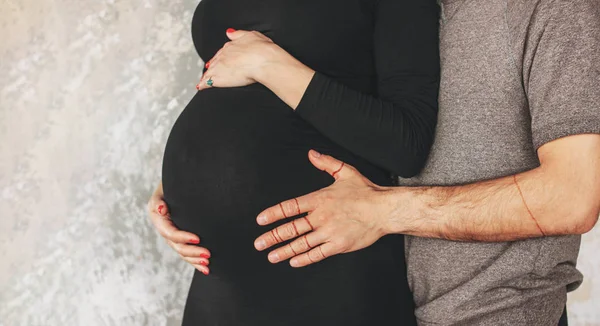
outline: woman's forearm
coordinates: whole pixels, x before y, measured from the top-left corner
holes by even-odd
[[[303,64],[278,46],[274,44],[262,48],[261,64],[257,65],[252,78],[269,89],[324,135],[347,149],[382,168],[402,177],[410,177],[415,175],[421,170],[432,142],[437,113],[438,75],[434,63],[420,65],[427,66],[422,71],[406,62],[397,61],[407,66],[406,71],[400,73],[381,91],[374,94],[356,90],[324,74],[317,72]]]
[[[265,62],[256,71],[254,79],[268,88],[283,101],[293,109],[295,110],[304,94],[311,80],[315,73],[315,71],[305,65],[276,45],[265,48]]]

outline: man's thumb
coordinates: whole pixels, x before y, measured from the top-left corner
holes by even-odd
[[[316,151],[311,149],[309,152],[309,159],[314,166],[319,169],[328,173],[337,180],[338,178],[343,176],[349,172],[348,166],[345,166],[345,163],[330,156],[321,154]]]

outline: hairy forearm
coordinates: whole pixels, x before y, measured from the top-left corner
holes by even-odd
[[[402,187],[390,190],[387,196],[391,208],[388,230],[392,233],[401,233],[424,237],[441,238],[460,241],[509,241],[544,236],[585,233],[591,229],[595,220],[589,216],[594,213],[589,204],[589,200],[581,192],[570,189],[567,181],[540,167],[536,169],[515,175],[466,185],[443,187]]]

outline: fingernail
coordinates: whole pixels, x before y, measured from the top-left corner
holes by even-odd
[[[226,33],[232,33],[236,31],[236,30],[232,28],[228,28],[226,31]]]
[[[195,239],[190,239],[189,242],[195,244],[199,244],[199,240]]]
[[[208,61],[207,63],[206,61],[205,68],[207,68],[207,70],[210,66],[210,61]]]
[[[157,211],[158,209],[159,214],[163,215],[161,214],[163,214],[162,211],[163,207],[164,209],[164,205],[160,204],[162,205],[159,205]]]
[[[266,248],[266,244],[265,240],[259,240],[258,242],[257,240],[256,247],[258,250],[262,250],[262,249]]]
[[[311,152],[313,156],[318,158],[319,157],[322,155],[318,152],[314,150],[311,151],[313,152]]]
[[[199,264],[204,266],[208,266],[209,263],[206,261],[199,261]]]
[[[206,259],[210,258],[210,255],[206,254],[202,253],[204,254],[200,254],[201,259],[202,258],[206,258]]]
[[[201,272],[205,275],[209,275],[209,272],[207,271],[202,270]]]
[[[268,256],[269,261],[274,263],[279,261],[279,255],[276,253],[270,253]]]
[[[257,217],[257,221],[259,225],[262,225],[267,223],[267,219],[265,215],[260,215]]]
[[[200,84],[197,84],[196,87],[198,91],[200,88]]]

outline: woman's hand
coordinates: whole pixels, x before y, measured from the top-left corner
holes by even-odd
[[[206,64],[207,70],[197,86],[197,90],[201,90],[212,87],[235,87],[246,86],[256,82],[255,77],[257,73],[266,62],[279,50],[285,52],[280,48],[274,44],[272,40],[259,32],[228,29],[226,33],[228,37],[231,41],[226,43]],[[206,84],[210,78],[212,82],[212,86]]]
[[[162,184],[161,182],[152,195],[148,203],[147,207],[151,221],[154,226],[162,237],[166,240],[167,244],[173,248],[181,257],[205,275],[209,274],[209,264],[210,252],[205,248],[194,245],[200,242],[198,236],[192,233],[177,229],[170,218],[170,214],[166,204],[164,201]]]

